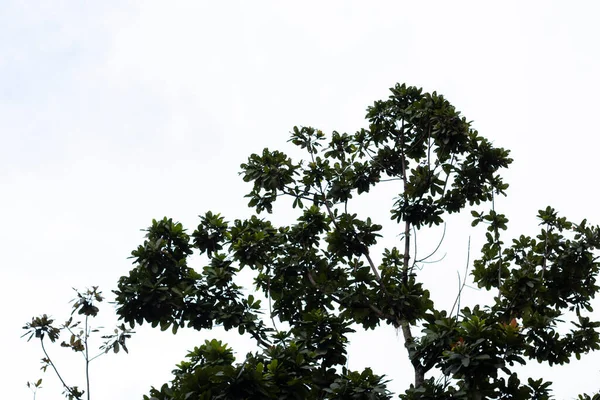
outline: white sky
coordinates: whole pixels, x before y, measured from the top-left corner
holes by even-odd
[[[122,1],[33,1],[3,0],[0,4],[0,174],[2,303],[0,379],[5,399],[32,398],[24,384],[39,377],[40,346],[20,339],[22,325],[33,316],[48,312],[62,321],[68,317],[72,288],[99,284],[107,295],[116,285],[117,279],[131,268],[129,252],[142,242],[142,230],[154,218],[173,217],[192,231],[204,211],[222,212],[229,220],[247,215],[245,194],[249,189],[237,174],[241,161],[266,146],[294,153],[286,139],[294,124],[351,132],[365,126],[365,107],[388,96],[388,88],[400,81],[444,94],[485,137],[510,150],[515,161],[505,176],[511,186],[508,197],[496,206],[511,218],[511,235],[536,233],[536,210],[550,204],[570,219],[600,223],[596,194],[600,55],[600,8],[595,1],[563,2],[470,2],[336,1],[280,2]],[[92,394],[95,399],[135,399],[170,379],[170,372],[190,348],[214,337],[223,338],[243,357],[253,342],[220,332],[185,332],[175,335],[140,328],[130,343],[130,355],[107,356],[92,363]],[[350,368],[369,366],[393,379],[391,390],[404,390],[412,375],[401,341],[390,327],[354,336],[350,352]],[[451,306],[457,287],[456,271],[465,268],[467,236],[472,235],[472,260],[481,243],[467,216],[452,219],[441,254],[448,254],[443,262],[426,266],[422,274],[436,301]],[[594,355],[562,368],[528,368],[528,373],[555,381],[556,398],[573,398],[579,392],[599,389],[599,357]],[[59,348],[50,349],[71,384],[83,385],[80,359]],[[62,399],[56,378],[48,371],[37,400]],[[390,198],[379,198],[386,205],[368,208],[368,214],[378,222],[387,222]],[[440,232],[420,233],[423,252],[434,244]],[[109,305],[101,322],[109,326],[113,321]],[[467,293],[464,304],[481,296],[473,290]],[[393,232],[384,241],[394,246]]]

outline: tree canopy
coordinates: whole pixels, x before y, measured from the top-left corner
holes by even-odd
[[[296,223],[280,227],[259,216],[229,222],[219,214],[206,212],[190,236],[181,224],[167,218],[153,221],[144,243],[132,253],[136,267],[119,280],[117,295],[119,317],[133,326],[145,322],[175,331],[185,326],[199,330],[219,325],[255,337],[258,349],[236,364],[230,348],[216,339],[192,350],[174,373],[173,381],[149,392],[152,399],[332,398],[339,399],[389,399],[385,379],[368,368],[363,371],[346,370],[348,334],[358,328],[369,330],[387,324],[401,330],[414,374],[414,384],[399,397],[406,399],[476,399],[487,398],[542,399],[550,397],[550,383],[541,379],[522,382],[512,367],[532,360],[559,365],[599,347],[598,322],[590,320],[591,302],[599,288],[596,281],[599,265],[593,251],[600,246],[600,229],[585,222],[572,223],[549,206],[539,211],[542,229],[536,237],[521,236],[507,245],[500,237],[509,220],[493,208],[494,196],[504,195],[508,186],[498,173],[512,162],[507,150],[491,145],[443,96],[404,85],[395,85],[388,100],[376,101],[367,111],[368,128],[352,134],[334,132],[329,136],[312,127],[294,127],[290,141],[306,151],[306,159],[295,161],[281,151],[265,149],[261,154],[253,154],[241,165],[243,180],[252,184],[248,204],[257,214],[273,212],[273,204],[285,195],[293,200],[292,207],[300,210]],[[487,223],[486,242],[471,272],[478,287],[499,292],[492,303],[449,313],[447,304],[436,306],[419,278],[411,252],[411,231],[443,223],[446,216],[469,207],[484,207],[488,209],[472,210],[473,224]],[[389,203],[391,219],[400,224],[403,234],[398,247],[383,249],[379,265],[372,258],[382,226],[352,211],[352,200],[385,181],[397,180],[398,196]],[[282,331],[265,323],[260,302],[252,295],[244,296],[235,274],[247,267],[255,273],[255,287],[272,302],[269,314],[290,327]],[[199,273],[189,266],[186,259],[195,251],[208,257],[208,264]],[[563,334],[555,327],[568,312],[573,312],[572,329]],[[441,370],[448,379],[437,381],[424,375],[433,369]]]
[[[143,243],[132,252],[134,266],[127,276],[121,277],[115,290],[118,316],[132,328],[145,322],[175,333],[183,327],[206,331],[218,325],[255,338],[257,350],[236,361],[229,345],[213,339],[193,349],[173,372],[173,380],[149,391],[146,400],[222,399],[391,399],[386,383],[395,376],[379,376],[376,364],[359,372],[347,369],[348,334],[357,330],[369,330],[388,325],[401,331],[414,378],[400,399],[551,399],[551,383],[542,379],[520,378],[513,367],[533,361],[561,365],[599,348],[598,322],[591,319],[591,302],[599,288],[595,280],[600,266],[595,252],[600,245],[600,228],[586,222],[572,223],[550,206],[539,210],[540,232],[534,238],[523,235],[505,243],[508,218],[495,210],[494,199],[508,190],[500,172],[512,163],[509,152],[481,136],[444,96],[398,83],[387,100],[377,101],[367,109],[368,127],[353,134],[334,132],[330,135],[311,127],[294,127],[289,142],[303,150],[305,159],[294,160],[281,151],[267,149],[251,156],[241,166],[243,180],[251,185],[247,205],[256,211],[250,218],[228,221],[225,215],[209,211],[199,217],[199,224],[191,233],[171,218],[153,220]],[[417,231],[444,223],[448,215],[470,210],[474,225],[486,224],[485,242],[470,271],[476,285],[496,295],[491,303],[459,309],[454,304],[434,304],[420,275],[411,241]],[[367,215],[360,215],[352,208],[356,199],[384,183],[398,189],[394,199],[377,198],[378,207],[387,207],[401,234],[396,247],[382,248],[377,243],[383,229]],[[276,226],[267,219],[278,201],[288,211],[291,206],[298,217],[291,225]],[[252,270],[256,293],[245,293],[238,275],[241,270]],[[204,268],[194,269],[187,261],[194,252],[207,260]],[[571,323],[570,329],[558,329],[565,318]]]

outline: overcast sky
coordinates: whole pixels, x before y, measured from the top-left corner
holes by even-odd
[[[36,400],[61,399],[57,377],[39,372],[40,346],[21,339],[22,327],[32,316],[47,313],[62,321],[68,317],[72,288],[99,285],[108,295],[131,266],[128,254],[139,244],[152,218],[173,217],[192,231],[205,210],[223,213],[228,220],[249,215],[243,195],[250,190],[237,174],[247,156],[268,146],[295,153],[286,140],[294,124],[350,132],[365,127],[365,109],[374,101],[388,97],[388,88],[400,81],[444,94],[483,136],[510,150],[515,161],[505,176],[510,185],[509,197],[496,204],[511,220],[510,235],[536,234],[536,210],[551,204],[566,218],[600,223],[597,195],[600,89],[600,6],[595,2],[489,2],[319,1],[288,2],[276,1],[43,1],[1,0],[0,5],[0,250],[2,320],[0,327],[2,398],[31,399],[25,383],[43,376],[45,383]],[[183,332],[177,336],[140,328],[130,344],[130,355],[105,356],[92,363],[92,394],[95,399],[134,400],[170,379],[170,372],[190,348],[216,336],[231,344],[241,359],[253,343],[222,332]],[[423,268],[422,275],[435,300],[450,307],[458,288],[457,270],[464,270],[468,237],[472,235],[471,261],[478,253],[481,231],[470,230],[468,215],[452,219],[441,253],[446,259]],[[390,327],[354,336],[350,350],[350,369],[368,366],[392,379],[391,390],[404,391],[412,376],[401,340]],[[594,355],[566,367],[527,370],[533,375],[555,381],[556,398],[574,398],[577,392],[598,390],[600,357]],[[83,385],[81,359],[64,348],[50,349],[71,384]],[[371,215],[377,222],[388,221],[389,197],[383,207],[371,207]],[[439,232],[421,233],[424,250],[437,240]],[[105,307],[101,323],[109,326],[115,321],[111,306]],[[474,301],[482,294],[470,289],[464,301]],[[394,235],[385,238],[393,245]]]

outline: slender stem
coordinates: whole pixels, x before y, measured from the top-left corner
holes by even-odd
[[[30,389],[33,394],[33,400],[36,400],[36,396],[38,387],[30,384],[34,382],[28,382],[27,385]]]
[[[446,232],[446,224],[444,221],[443,227],[443,231],[442,236],[438,243],[436,247],[430,254],[423,258],[417,260],[416,257],[416,242],[415,245],[415,259],[413,263],[413,267],[416,263],[420,263],[425,261],[431,257],[436,254],[444,240]],[[413,229],[414,233],[416,238],[416,231],[414,231],[414,227]]]
[[[403,283],[406,285],[408,281],[409,268],[410,258],[410,223],[406,221],[405,226],[404,234],[405,246],[403,260]]]
[[[384,290],[386,290],[381,279],[381,277],[376,267],[369,254],[368,249],[365,249],[364,254],[377,280],[380,284]]]
[[[402,179],[400,178],[390,178],[388,179],[380,179],[379,182],[384,182],[397,181]]]
[[[90,363],[97,358],[107,353],[105,352],[107,351],[103,351],[93,357],[89,359],[89,361]],[[111,346],[110,348],[109,346],[109,349],[113,347],[115,346]]]
[[[460,300],[462,293],[463,290],[466,284],[468,270],[470,258],[470,237],[469,235],[468,246],[467,259],[465,269],[464,280],[461,285],[460,278],[461,280],[460,275],[459,273],[459,290],[457,296],[450,312],[450,315],[452,315],[456,306],[458,305],[457,312],[457,319],[458,317],[458,313],[460,309]]]
[[[446,176],[444,183],[444,185],[442,191],[442,196],[445,195],[446,191],[447,184],[449,180],[450,175],[452,172],[452,167],[454,163],[455,157],[453,154],[452,157],[450,161],[450,169]]]
[[[412,265],[410,269],[410,272],[412,272],[416,266],[416,265],[418,261],[417,256],[418,255],[417,238],[416,229],[413,225],[412,229],[413,233],[414,250],[413,261]]]
[[[89,350],[88,341],[89,333],[88,319],[88,315],[86,315],[85,318],[85,334],[84,338],[85,350],[85,365],[86,381],[86,385],[87,399],[90,400],[90,388],[89,369],[89,365],[90,361],[89,356]]]
[[[431,170],[431,160],[430,156],[431,148],[431,126],[429,123],[428,130],[428,143],[427,156],[428,176],[428,180],[430,180],[433,173]]]
[[[62,384],[65,389],[72,395],[76,397],[77,400],[81,400],[80,397],[75,396],[75,395],[70,387],[66,385],[66,384],[62,377],[58,371],[55,365],[50,358],[45,348],[43,340],[43,337],[40,337],[41,346],[45,356],[47,361],[48,359],[48,363],[51,365]]]

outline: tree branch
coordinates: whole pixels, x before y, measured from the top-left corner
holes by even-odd
[[[44,345],[43,338],[44,337],[40,337],[40,340],[41,346],[47,361],[51,365],[62,384],[65,389],[70,394],[76,398],[77,400],[81,400],[81,398],[76,395],[71,388],[67,385],[58,371],[55,365],[52,361],[47,352]]]
[[[89,355],[88,341],[89,331],[88,320],[88,316],[86,313],[85,320],[85,335],[84,339],[85,353],[85,361],[86,361],[85,365],[86,385],[87,399],[90,400],[90,390],[89,367],[89,362],[90,364]]]
[[[457,316],[460,309],[460,298],[463,290],[466,284],[466,278],[468,270],[470,258],[470,235],[468,241],[467,263],[466,261],[465,272],[465,276],[464,280],[461,286],[460,275],[459,273],[459,290],[457,296],[450,312],[450,315],[452,315],[454,311],[454,309],[458,304],[457,312]]]

